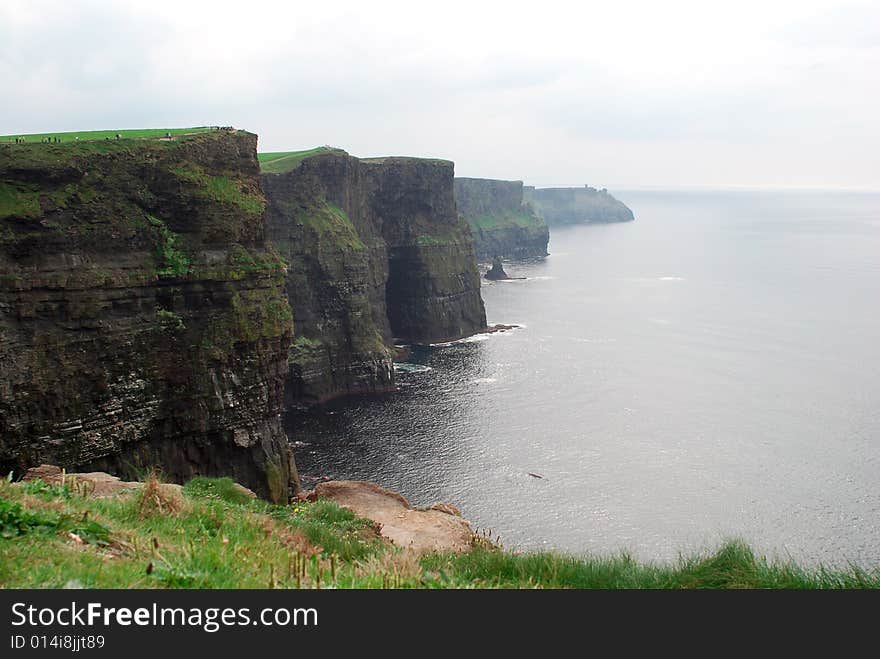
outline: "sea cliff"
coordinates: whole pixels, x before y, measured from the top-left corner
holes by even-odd
[[[523,201],[523,182],[457,177],[455,181],[455,194],[458,211],[467,222],[473,235],[477,259],[489,260],[497,256],[505,258],[525,258],[546,256],[549,234],[546,222],[537,215],[529,204]]]
[[[606,223],[630,221],[634,219],[632,211],[624,204],[608,193],[606,189],[597,189],[586,185],[582,188],[536,188],[529,186],[524,189],[525,200],[532,205],[536,213],[544,219],[549,226],[554,226],[584,223]]]
[[[69,470],[104,470],[129,478],[157,466],[167,479],[182,482],[197,475],[231,476],[271,501],[285,501],[300,485],[280,414],[289,406],[308,405],[345,394],[384,391],[394,388],[393,343],[459,339],[487,328],[471,234],[455,210],[452,162],[417,158],[356,159],[341,151],[318,149],[273,173],[260,173],[254,134],[230,129],[202,130],[146,140],[129,136],[103,140],[0,144],[0,470],[18,474],[39,463],[53,463]]]
[[[293,458],[279,419],[293,325],[284,289],[285,263],[266,245],[264,230],[265,199],[260,184],[255,134],[221,130],[167,140],[120,140],[54,144],[0,144],[0,469],[5,473],[48,461],[79,470],[104,469],[128,476],[155,464],[171,479],[182,481],[196,474],[230,475],[271,500],[284,501],[298,486]]]
[[[307,404],[351,393],[381,391],[393,387],[392,342],[434,342],[459,338],[485,329],[486,321],[470,232],[455,212],[452,162],[413,158],[358,159],[338,150],[316,149],[303,158],[293,157],[290,168],[268,167],[262,178],[269,204],[268,219],[269,236],[279,251],[291,264],[286,286],[298,335],[290,348],[288,402]]]

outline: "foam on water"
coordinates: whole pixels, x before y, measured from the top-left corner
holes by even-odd
[[[425,373],[430,371],[433,369],[428,366],[420,364],[405,362],[395,362],[394,365],[395,372],[411,374],[412,373]]]

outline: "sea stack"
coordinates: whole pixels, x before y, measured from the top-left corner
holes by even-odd
[[[491,269],[483,276],[489,280],[506,280],[510,278],[504,270],[503,267],[501,258],[497,255],[493,260],[493,264]]]

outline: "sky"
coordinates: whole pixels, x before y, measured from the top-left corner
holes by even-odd
[[[880,189],[880,3],[873,1],[684,1],[530,2],[351,2],[224,2],[64,0],[2,0],[0,16],[0,134],[74,130],[231,125],[258,133],[261,151],[298,150],[329,143],[358,156],[409,155],[455,160],[457,175],[518,180],[538,186],[587,184],[607,188],[800,187]]]

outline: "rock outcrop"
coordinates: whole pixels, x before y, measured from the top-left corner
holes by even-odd
[[[371,482],[359,481],[331,481],[319,484],[308,496],[310,500],[329,499],[354,512],[357,516],[369,519],[380,525],[380,535],[400,547],[421,554],[433,552],[466,552],[472,548],[474,535],[468,523],[460,517],[458,509],[450,504],[438,503],[426,509],[416,509],[400,494],[387,490]]]
[[[130,140],[52,144],[0,144],[0,470],[20,472],[47,461],[70,469],[103,470],[133,475],[145,465],[159,465],[167,478],[182,481],[196,474],[229,475],[271,500],[284,501],[298,485],[290,448],[279,421],[293,324],[285,292],[285,263],[265,243],[265,201],[259,177],[255,134],[222,130],[171,140]]]
[[[544,218],[549,226],[554,226],[584,223],[606,223],[632,221],[635,217],[628,207],[608,193],[606,189],[599,190],[586,185],[582,188],[536,188],[528,186],[524,189],[524,195],[527,202],[531,204],[537,214]]]
[[[291,265],[286,286],[298,335],[290,347],[288,402],[305,404],[347,394],[386,390],[393,386],[392,338],[405,342],[433,342],[458,338],[483,330],[486,324],[471,236],[456,214],[453,192],[453,164],[447,161],[411,158],[358,159],[338,150],[317,151],[287,171],[262,175],[268,201],[268,230],[271,241]]]
[[[537,215],[529,204],[523,201],[523,182],[457,177],[455,181],[455,194],[458,211],[468,223],[473,234],[476,254],[479,259],[491,259],[497,256],[508,258],[526,258],[546,256],[549,239],[549,231],[543,219]]]

